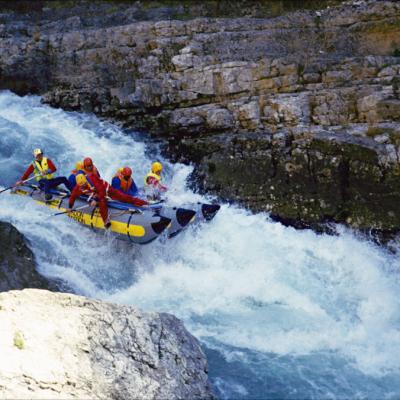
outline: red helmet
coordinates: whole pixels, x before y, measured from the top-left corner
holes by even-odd
[[[85,168],[89,167],[93,167],[93,162],[91,158],[88,157],[83,160],[83,164]]]
[[[131,177],[132,173],[132,169],[128,167],[124,167],[121,172],[124,177]]]

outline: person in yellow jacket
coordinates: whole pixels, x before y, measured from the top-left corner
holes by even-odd
[[[76,176],[81,173],[84,174],[84,171],[83,162],[80,161],[76,163],[75,167],[71,172],[70,176],[68,178],[69,184],[70,182],[71,187],[75,187],[76,183]]]
[[[153,162],[151,167],[151,171],[147,174],[144,180],[145,186],[145,191],[149,197],[150,197],[154,200],[160,199],[162,193],[164,193],[169,189],[161,183],[161,175],[163,168],[162,164],[159,162]]]
[[[16,186],[21,186],[26,179],[34,172],[35,177],[38,182],[40,189],[44,191],[46,200],[50,200],[52,196],[51,195],[50,190],[56,188],[59,184],[64,184],[68,190],[72,191],[73,188],[70,184],[66,177],[63,176],[55,178],[53,174],[56,170],[56,168],[51,159],[44,157],[43,152],[41,149],[38,148],[33,150],[34,159],[20,179],[20,180],[16,182]]]

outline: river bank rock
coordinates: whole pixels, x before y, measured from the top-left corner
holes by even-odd
[[[113,8],[103,5],[97,10],[85,2],[77,7],[38,10],[35,23],[24,14],[4,13],[0,15],[0,86],[22,93],[33,92],[42,94],[45,102],[57,107],[94,113],[117,121],[124,126],[148,131],[152,136],[167,141],[167,153],[172,159],[196,163],[196,181],[203,190],[209,190],[229,201],[238,201],[254,210],[269,210],[281,219],[296,220],[304,225],[332,220],[358,227],[392,231],[400,230],[399,218],[393,206],[400,201],[398,168],[400,157],[400,2],[392,0],[372,1],[320,2],[321,10],[302,9],[280,15],[267,13],[267,9],[274,10],[270,1],[252,2],[252,7],[229,7],[214,14],[201,7],[186,8],[142,8],[138,5],[123,5]],[[247,172],[226,174],[222,166],[237,164]],[[316,172],[321,167],[324,173]]]
[[[396,163],[397,155],[391,134],[393,128],[397,136],[400,132],[399,127],[381,126],[370,132],[366,124],[362,130],[358,125],[351,140],[347,137],[350,127],[345,133],[339,128],[313,131],[307,128],[292,130],[280,130],[274,133],[248,133],[233,137],[223,134],[205,140],[199,139],[194,143],[189,140],[189,145],[185,148],[187,140],[181,140],[177,146],[182,147],[182,153],[202,159],[193,175],[198,186],[204,191],[215,193],[227,200],[234,200],[257,211],[267,211],[277,220],[300,228],[305,227],[319,228],[321,223],[330,222],[344,222],[363,231],[368,231],[372,227],[390,236],[400,228],[400,214],[398,210],[398,200],[400,195],[399,170],[391,167],[391,163]]]
[[[78,296],[35,289],[0,293],[0,344],[2,351],[0,362],[0,398],[37,399],[107,398],[112,399],[186,399],[213,398],[207,379],[207,363],[198,341],[186,331],[181,322],[170,314],[142,312],[132,307],[113,305]]]
[[[36,288],[47,289],[58,292],[61,288],[65,289],[59,281],[50,281],[46,278],[37,272],[33,253],[28,246],[25,238],[14,226],[8,223],[0,221],[0,241],[1,245],[0,252],[0,292],[17,289],[30,288]]]

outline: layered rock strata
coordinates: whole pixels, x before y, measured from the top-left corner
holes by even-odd
[[[168,399],[213,399],[207,380],[207,362],[197,340],[186,331],[181,322],[172,315],[161,313],[144,313],[132,307],[120,306],[87,299],[83,297],[34,289],[26,289],[22,291],[12,291],[0,294],[0,346],[2,350],[0,361],[0,397],[24,399]]]
[[[400,201],[400,184],[398,175],[400,127],[400,3],[396,1],[370,1],[349,2],[317,11],[300,11],[276,18],[208,18],[180,20],[137,21],[125,8],[124,18],[117,12],[112,19],[108,14],[106,27],[99,27],[99,19],[75,15],[61,21],[44,17],[35,24],[26,21],[21,25],[4,14],[0,45],[0,86],[21,92],[32,91],[40,93],[49,104],[72,110],[90,111],[120,121],[126,126],[149,130],[152,135],[167,138],[170,152],[177,159],[196,162],[199,166],[195,173],[201,188],[221,195],[224,199],[240,201],[254,210],[268,210],[284,219],[310,224],[327,220],[344,221],[358,227],[392,231],[400,230],[400,216],[395,207]]]

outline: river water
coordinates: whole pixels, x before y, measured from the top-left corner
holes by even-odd
[[[135,246],[86,229],[64,216],[50,217],[51,211],[24,198],[7,194],[0,195],[0,220],[10,221],[29,238],[41,274],[64,279],[80,294],[109,301],[137,306],[143,309],[174,313],[201,342],[208,358],[210,378],[218,397],[230,399],[289,399],[400,398],[400,258],[341,227],[337,236],[319,235],[307,230],[297,231],[270,220],[267,214],[252,214],[236,206],[224,205],[212,222],[189,229],[171,240],[159,240],[145,246]],[[153,152],[140,134],[124,132],[114,125],[87,114],[69,113],[42,105],[36,96],[20,97],[8,92],[0,92],[0,186],[12,184],[23,172],[30,162],[32,148],[41,146],[58,167],[60,174],[67,175],[77,161],[89,155],[108,181],[119,166],[130,165],[140,186],[154,158],[164,162],[165,180],[170,189],[170,199],[178,204],[204,198],[185,188],[185,181],[192,168],[179,164],[170,164]]]

